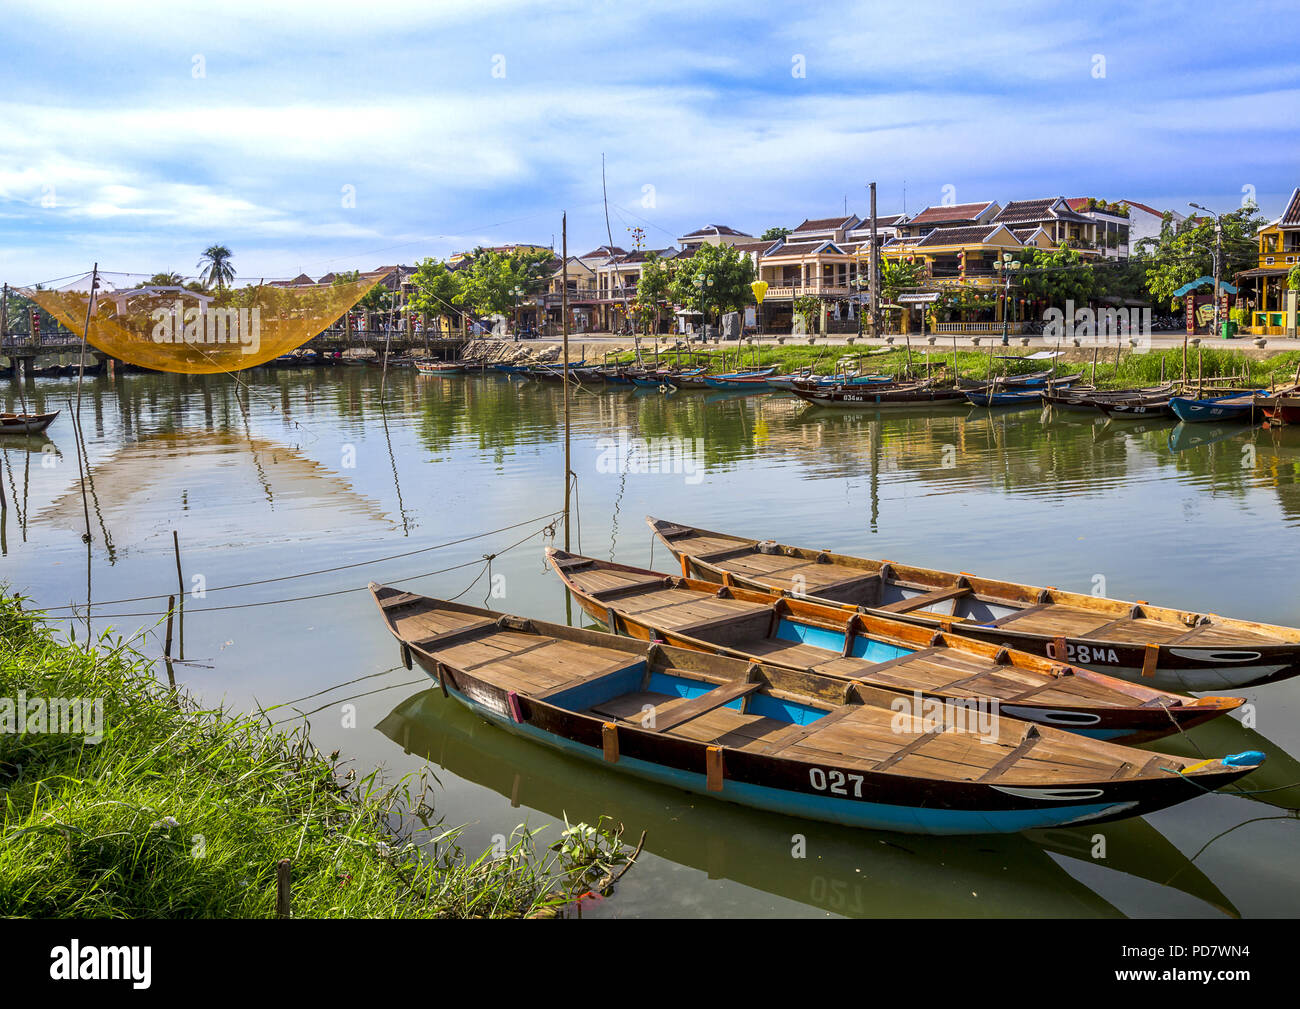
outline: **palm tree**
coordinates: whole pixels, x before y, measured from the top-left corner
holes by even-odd
[[[231,261],[232,253],[230,249],[222,245],[212,245],[204,251],[197,265],[203,271],[199,274],[207,288],[215,285],[219,288],[223,288],[235,279],[235,271]]]

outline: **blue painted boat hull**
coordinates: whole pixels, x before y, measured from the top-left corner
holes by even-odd
[[[448,694],[487,721],[511,733],[548,746],[562,753],[646,780],[676,787],[693,793],[780,814],[867,829],[939,835],[962,835],[988,833],[1015,833],[1026,830],[1074,824],[1124,815],[1134,803],[1064,803],[1054,807],[1010,810],[958,810],[874,803],[822,794],[814,795],[726,779],[722,791],[709,791],[706,775],[621,756],[616,764],[607,763],[600,748],[586,746],[507,717],[476,702],[449,686]]]
[[[1234,421],[1248,421],[1253,418],[1262,420],[1262,413],[1255,408],[1253,401],[1253,395],[1263,394],[1261,390],[1227,397],[1196,399],[1185,397],[1174,397],[1170,399],[1169,406],[1180,420],[1191,423]],[[1224,400],[1246,400],[1243,402],[1228,402]]]

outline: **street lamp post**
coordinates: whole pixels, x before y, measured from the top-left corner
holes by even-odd
[[[712,288],[715,283],[713,276],[696,276],[693,282],[698,291],[698,297],[702,319],[701,330],[701,341],[707,343],[707,315],[706,290]]]
[[[1001,259],[994,262],[994,268],[1002,273],[1003,281],[1002,332],[1001,345],[1009,346],[1008,317],[1008,311],[1011,303],[1010,294],[1012,275],[1021,268],[1021,263],[1013,259],[1011,253],[1004,253]]]
[[[514,338],[517,343],[519,339],[519,330],[520,326],[519,319],[519,299],[524,293],[523,289],[520,285],[516,284],[511,290],[514,300]]]

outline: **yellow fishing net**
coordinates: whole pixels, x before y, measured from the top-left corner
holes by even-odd
[[[262,364],[297,348],[337,321],[388,274],[364,274],[357,280],[334,284],[265,283],[251,286],[195,290],[189,287],[115,281],[104,275],[94,295],[86,342],[120,361],[160,371],[196,374],[236,371]],[[23,288],[17,290],[80,338],[86,325],[91,283],[89,277],[60,289]]]

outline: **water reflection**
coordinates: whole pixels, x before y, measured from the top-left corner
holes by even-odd
[[[1052,830],[1021,836],[956,839],[876,833],[807,822],[699,798],[670,788],[623,777],[505,733],[429,688],[407,697],[382,719],[376,728],[403,749],[508,798],[512,806],[533,808],[556,820],[595,819],[603,813],[623,823],[632,837],[646,829],[646,850],[662,858],[763,891],[849,916],[974,916],[1115,917],[1123,912],[1076,879],[1051,854],[1091,861],[1097,843],[1092,830]],[[1143,819],[1106,825],[1106,869],[1174,888],[1204,903],[1203,913],[1238,914],[1216,885]],[[806,837],[807,858],[791,857],[796,834]]]

